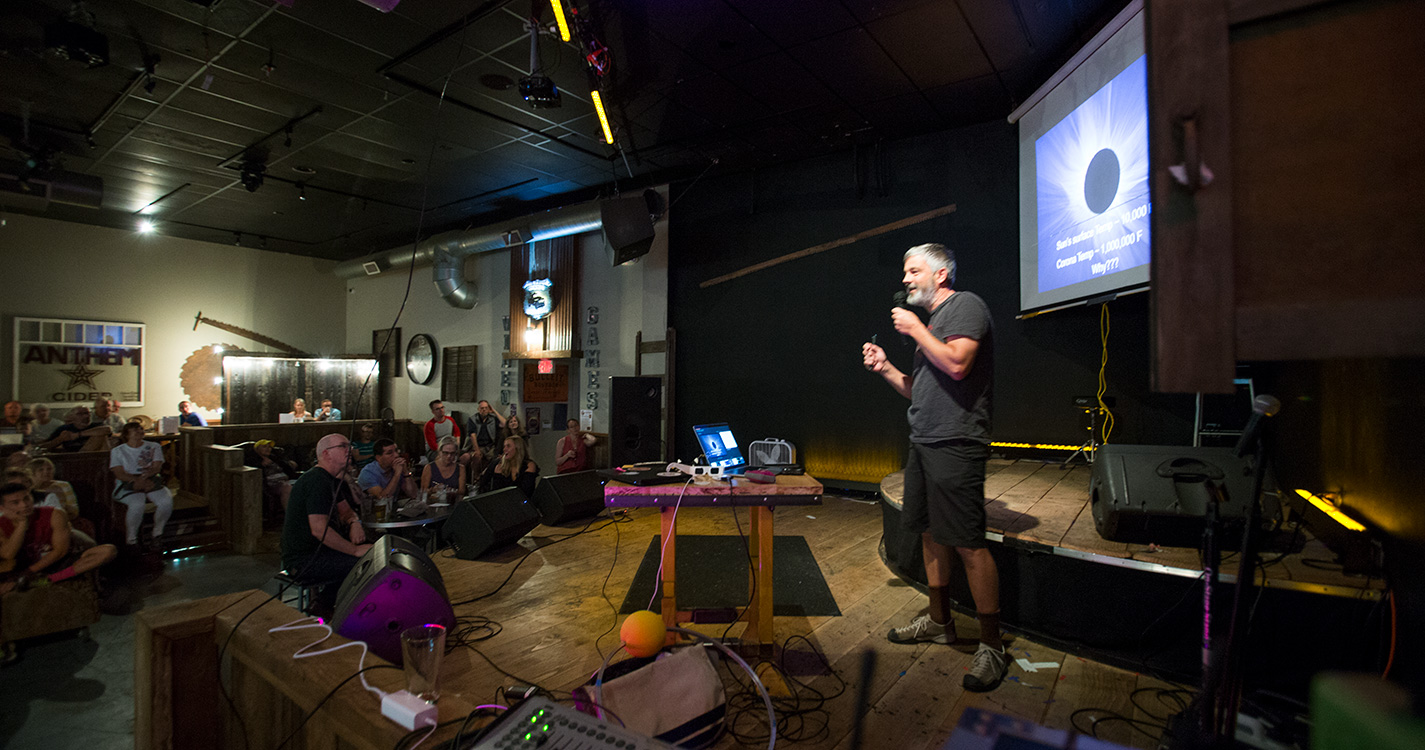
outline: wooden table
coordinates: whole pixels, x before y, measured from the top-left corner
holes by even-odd
[[[685,482],[661,485],[636,486],[610,480],[604,485],[606,507],[660,507],[663,548],[661,611],[666,626],[693,621],[693,612],[678,610],[676,598],[676,518],[679,507],[748,507],[753,509],[748,540],[751,563],[749,582],[755,593],[747,606],[740,609],[737,619],[748,622],[742,640],[765,645],[773,643],[773,511],[776,505],[820,505],[823,486],[809,476],[778,476],[775,484],[756,484],[738,477],[736,486],[725,481],[702,484]],[[669,644],[673,642],[675,634],[669,633]]]

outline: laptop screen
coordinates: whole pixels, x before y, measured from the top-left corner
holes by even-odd
[[[694,430],[709,466],[727,468],[743,466],[746,462],[730,429],[726,422],[716,424],[694,426]]]

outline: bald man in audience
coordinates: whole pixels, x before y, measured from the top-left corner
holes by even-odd
[[[317,444],[317,465],[303,474],[293,485],[288,501],[281,541],[282,561],[285,571],[297,581],[320,586],[311,613],[320,616],[330,616],[334,608],[338,588],[357,561],[371,548],[355,508],[359,507],[350,484],[345,478],[351,447],[350,441],[344,435],[332,434],[324,437]]]

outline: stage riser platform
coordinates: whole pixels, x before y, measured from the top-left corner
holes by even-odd
[[[1006,628],[1041,642],[1128,670],[1142,671],[1191,684],[1200,681],[1202,612],[1201,570],[1181,567],[1190,556],[1175,548],[1162,553],[1167,565],[1013,538],[996,529],[994,512],[986,542],[999,568],[1001,583],[1001,616]],[[1304,697],[1310,677],[1324,668],[1378,673],[1384,662],[1388,623],[1381,619],[1386,612],[1376,591],[1363,579],[1353,591],[1340,583],[1312,585],[1303,582],[1275,580],[1267,587],[1252,590],[1257,610],[1247,651],[1248,686]],[[888,498],[883,485],[881,508],[883,525],[882,561],[898,578],[923,591],[926,583],[919,537],[902,533],[898,493]],[[1214,597],[1215,627],[1225,636],[1235,591],[1235,576],[1226,574]],[[962,614],[974,616],[973,600],[962,572],[951,580],[951,594]]]

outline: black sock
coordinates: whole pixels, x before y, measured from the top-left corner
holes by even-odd
[[[948,588],[944,586],[938,587],[928,587],[929,599],[929,613],[932,621],[937,624],[944,625],[950,622],[951,614],[950,598]]]
[[[980,642],[997,649],[1003,649],[1000,630],[1000,613],[998,611],[991,613],[977,613],[980,626]]]

